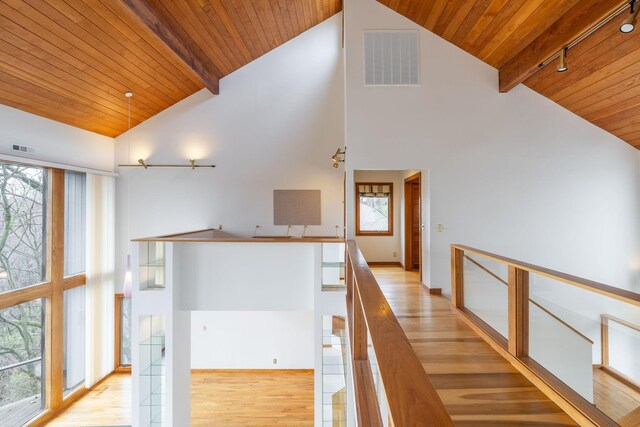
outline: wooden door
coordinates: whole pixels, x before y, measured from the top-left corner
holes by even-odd
[[[422,230],[421,209],[421,174],[419,173],[406,179],[404,185],[405,211],[405,251],[404,264],[405,270],[410,271],[418,270],[422,276],[421,265]]]
[[[411,215],[411,265],[413,270],[420,270],[420,258],[421,236],[420,209],[420,196],[421,190],[419,182],[411,182],[411,200],[412,204]]]

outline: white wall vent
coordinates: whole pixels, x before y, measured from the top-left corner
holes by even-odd
[[[31,147],[16,144],[12,144],[12,150],[15,151],[23,153],[35,153],[35,149]]]
[[[364,34],[365,85],[419,85],[419,31],[408,30],[410,31],[366,30]]]

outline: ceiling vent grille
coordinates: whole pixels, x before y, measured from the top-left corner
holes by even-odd
[[[419,60],[418,31],[364,31],[364,37],[365,85],[419,85]]]

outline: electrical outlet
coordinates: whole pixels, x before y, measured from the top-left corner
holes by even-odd
[[[276,358],[275,357],[272,361],[272,362],[275,366],[278,362]]]
[[[444,228],[443,224],[437,224],[437,232],[443,232]]]
[[[396,258],[397,256],[397,252],[394,251],[393,253],[393,257]]]

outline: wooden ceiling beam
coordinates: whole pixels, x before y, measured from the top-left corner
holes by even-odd
[[[197,49],[192,44],[182,39],[176,34],[159,14],[144,0],[118,0],[119,3],[124,6],[142,23],[150,30],[166,45],[176,54],[178,58],[188,66],[202,81],[205,86],[211,93],[215,95],[219,94],[219,79],[212,71],[208,69],[204,62],[194,53]]]
[[[518,53],[499,70],[499,90],[504,94],[539,70],[539,65],[579,37],[628,1],[612,0],[585,0],[578,3],[556,21],[526,47]]]

